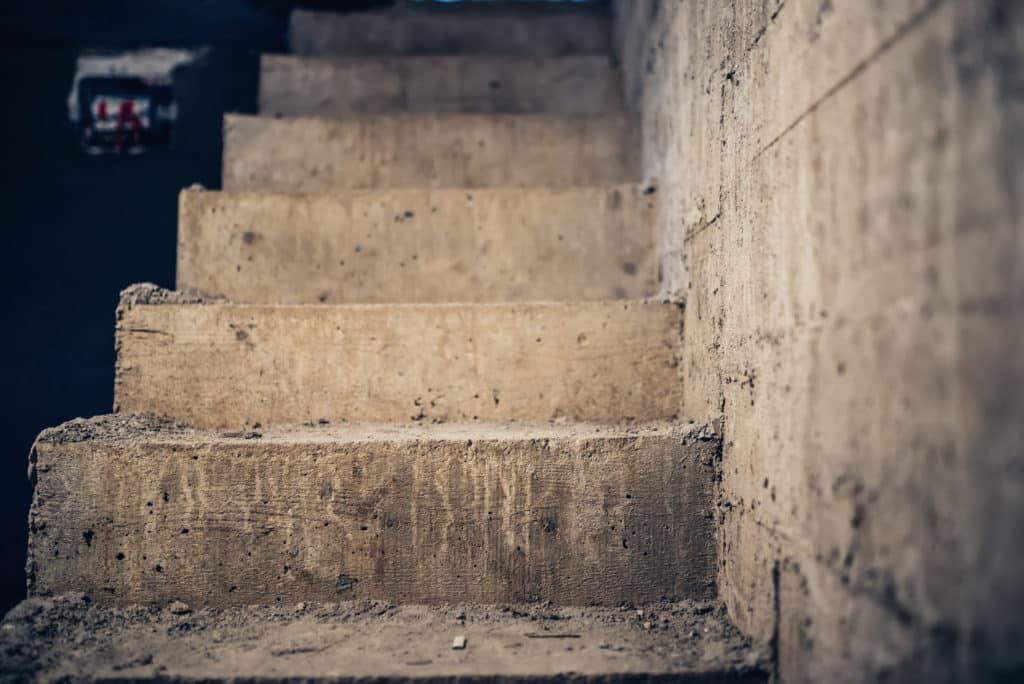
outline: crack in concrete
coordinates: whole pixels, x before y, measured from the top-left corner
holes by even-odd
[[[897,29],[895,33],[883,42],[869,55],[855,66],[849,73],[830,88],[775,137],[763,147],[751,158],[755,161],[776,145],[803,121],[818,110],[823,104],[837,94],[864,72],[876,61],[883,56],[944,4],[948,0],[933,0]]]

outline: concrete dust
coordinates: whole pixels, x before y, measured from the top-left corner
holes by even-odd
[[[516,606],[398,606],[378,600],[185,611],[179,605],[111,608],[97,606],[80,593],[26,600],[14,608],[0,625],[0,681],[45,681],[106,678],[221,679],[234,677],[285,678],[315,677],[322,678],[440,679],[486,675],[499,679],[541,677],[573,673],[579,678],[633,674],[688,674],[701,681],[763,681],[767,652],[755,647],[729,624],[723,605],[716,602],[665,603],[647,607],[641,619],[632,608],[559,608],[546,603]],[[456,635],[467,639],[464,651],[451,649]]]

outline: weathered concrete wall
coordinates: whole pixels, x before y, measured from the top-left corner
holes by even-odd
[[[235,302],[274,304],[557,300],[561,301],[642,298],[657,294],[657,269],[652,218],[658,197],[635,185],[594,188],[520,189],[365,190],[316,195],[184,191],[180,198],[177,284],[180,289],[191,288],[222,295]]]
[[[165,303],[133,303],[130,289],[118,309],[115,411],[150,412],[200,427],[230,427],[328,421],[412,422],[547,420],[621,421],[666,419],[678,415],[683,398],[679,374],[681,311],[673,304],[648,301],[268,306],[215,303],[173,303],[173,292]]]
[[[358,58],[315,58],[286,55],[265,55],[261,58],[259,111],[266,116],[337,116],[360,114],[411,112],[426,113],[552,113],[592,115],[621,110],[623,101],[621,71],[612,65],[608,55],[587,55],[544,59],[455,55],[434,57]]]
[[[624,115],[578,116],[530,114],[510,115],[410,115],[350,116],[342,119],[318,118],[279,119],[234,115],[225,116],[223,187],[227,190],[298,192],[313,193],[356,188],[396,188],[561,187],[640,182],[639,129]]]
[[[775,638],[783,681],[961,680],[980,681],[1023,665],[1019,648],[1024,627],[1024,353],[1024,229],[1022,225],[1024,134],[1024,5],[1004,0],[906,0],[890,3],[764,0],[727,3],[637,1],[618,4],[620,48],[634,105],[643,108],[646,174],[659,177],[663,207],[663,266],[668,293],[686,301],[683,372],[688,416],[722,421],[724,436],[720,523],[720,590],[739,626],[758,638]]]
[[[521,602],[543,600],[572,605],[640,603],[663,599],[714,597],[713,476],[719,443],[708,431],[694,426],[658,424],[627,428],[579,425],[322,426],[221,435],[129,415],[73,422],[43,433],[32,451],[36,488],[30,523],[30,592],[36,596],[82,590],[101,603],[165,603],[177,599],[199,607],[370,598],[412,603]]]

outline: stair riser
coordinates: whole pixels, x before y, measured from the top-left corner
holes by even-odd
[[[285,443],[211,437],[197,444],[135,440],[36,445],[37,478],[30,545],[31,592],[35,594],[84,591],[100,602],[165,603],[176,598],[196,607],[367,598],[416,603],[550,601],[579,605],[653,602],[662,598],[708,598],[714,595],[714,546],[711,519],[715,442],[698,440],[693,432],[645,436],[501,441],[435,440],[349,443],[315,442]]]
[[[610,24],[607,14],[587,9],[534,5],[515,8],[487,7],[479,8],[439,7],[426,11],[384,11],[349,14],[325,12],[294,11],[291,16],[290,43],[292,52],[305,55],[435,55],[460,54],[530,56],[535,57],[580,54],[607,54],[611,53]]]
[[[605,421],[666,419],[678,414],[683,399],[678,374],[680,310],[671,304],[625,302],[617,303],[551,303],[420,306],[363,306],[123,305],[118,311],[115,401],[119,411],[163,414],[198,427],[232,427],[326,420],[384,422],[550,420],[555,419]]]
[[[238,303],[343,303],[621,299],[653,296],[657,288],[657,267],[653,233],[655,198],[630,185],[610,189],[526,190],[355,191],[322,196],[187,192],[181,194],[179,216],[178,285],[220,294]]]
[[[638,129],[624,116],[570,117],[543,115],[433,115],[369,116],[340,119],[277,119],[231,115],[225,118],[223,189],[314,193],[345,189],[392,188],[565,187],[640,182]]]
[[[345,60],[269,55],[261,58],[260,113],[269,116],[335,116],[359,114],[390,114],[402,112],[433,113],[548,113],[592,115],[621,110],[623,105],[621,71],[611,68],[607,57],[579,57],[545,60],[498,58],[454,57]]]

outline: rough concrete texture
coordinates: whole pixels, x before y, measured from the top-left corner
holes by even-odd
[[[359,114],[410,112],[427,113],[550,113],[592,115],[621,110],[623,103],[621,71],[610,63],[608,55],[537,58],[460,56],[380,58],[314,58],[285,55],[264,55],[261,60],[260,83],[260,113],[266,116],[337,116]]]
[[[456,605],[448,607],[399,606],[370,600],[227,609],[192,609],[180,602],[165,606],[114,608],[97,606],[78,593],[50,599],[29,599],[12,610],[0,625],[0,681],[194,681],[441,682],[630,682],[653,681],[698,683],[767,682],[767,650],[749,642],[730,625],[721,604],[701,602],[662,603],[646,607],[640,616],[633,608],[556,608],[539,604],[503,606]],[[466,648],[457,651],[451,647],[456,636],[466,636]]]
[[[433,5],[427,9],[401,1],[397,6],[381,10],[346,14],[297,10],[292,12],[289,39],[291,52],[302,55],[393,56],[463,54],[544,57],[584,54],[607,55],[610,50],[610,23],[604,7],[576,5],[565,3],[463,3],[458,6]]]
[[[152,283],[139,283],[131,285],[120,292],[119,300],[120,306],[129,307],[147,305],[180,304],[196,304],[227,303],[226,299],[220,295],[213,295],[201,290],[187,287],[174,290],[168,290]]]
[[[185,191],[180,196],[177,285],[221,294],[238,303],[339,303],[628,299],[652,296],[657,293],[657,259],[654,246],[653,218],[657,195],[647,188],[616,186],[606,188],[352,191],[320,195]]]
[[[629,92],[642,90],[648,172],[660,174],[666,211],[665,275],[687,299],[684,362],[688,414],[724,424],[720,547],[722,595],[740,628],[761,638],[774,638],[782,681],[994,681],[1024,674],[1020,646],[1024,632],[1024,468],[1024,238],[1022,210],[1024,4],[998,0],[920,0],[881,4],[778,0],[750,6],[721,3],[624,3],[619,6],[631,74]],[[638,48],[629,28],[647,24],[653,32]]]
[[[120,306],[118,310],[115,410],[166,415],[199,427],[233,427],[314,421],[435,422],[443,421],[574,420],[612,421],[664,419],[678,415],[683,398],[679,372],[681,311],[676,305],[641,301],[612,302],[282,306],[216,304]]]
[[[559,187],[640,182],[639,136],[636,127],[622,114],[587,117],[546,115],[385,115],[329,119],[307,118],[278,119],[233,115],[225,117],[223,189],[314,193],[356,188],[525,187]]]
[[[549,601],[564,605],[613,605],[670,599],[714,597],[713,482],[720,442],[707,428],[665,422],[618,428],[589,425],[315,426],[225,433],[198,431],[137,416],[115,416],[79,421],[41,433],[31,452],[35,494],[30,516],[29,589],[33,596],[81,590],[100,603],[162,603],[174,600],[210,607],[309,600],[368,598],[417,603]]]

